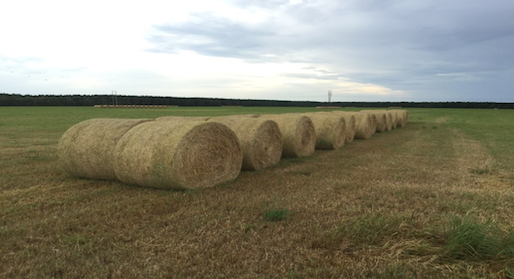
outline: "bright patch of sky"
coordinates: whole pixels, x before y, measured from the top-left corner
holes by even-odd
[[[514,16],[514,2],[507,0],[480,1],[476,0],[435,1],[377,0],[264,0],[114,1],[17,0],[0,2],[0,92],[27,94],[110,94],[112,90],[124,95],[140,95],[326,101],[328,89],[333,91],[332,101],[481,101],[514,102]]]

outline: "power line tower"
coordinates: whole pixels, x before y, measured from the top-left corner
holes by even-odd
[[[112,90],[111,93],[112,93],[113,105],[116,106],[118,105],[117,92],[116,90]]]
[[[328,92],[328,103],[330,103],[331,102],[332,92],[330,89]]]

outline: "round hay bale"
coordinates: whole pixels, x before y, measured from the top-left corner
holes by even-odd
[[[283,138],[283,146],[282,157],[304,157],[312,155],[314,153],[316,144],[316,134],[314,125],[310,118],[300,114],[271,114],[269,115],[262,115],[259,117],[266,119],[275,121],[279,127]]]
[[[367,139],[371,137],[374,133],[376,130],[376,124],[373,123],[373,119],[370,114],[366,113],[358,112],[354,114],[356,122],[356,129],[355,138],[360,139]]]
[[[209,122],[215,122],[223,124],[230,128],[236,135],[240,142],[243,153],[243,161],[242,170],[260,170],[278,163],[282,154],[283,144],[282,135],[279,127],[275,121],[249,116],[225,116],[223,117],[216,117],[209,119]]]
[[[72,176],[95,179],[116,180],[113,164],[115,147],[120,138],[128,131],[135,126],[152,120],[148,119],[116,119],[100,118],[98,119],[92,119],[81,122],[69,128],[62,136],[59,141],[57,150],[60,163],[65,171]]]
[[[384,111],[384,113],[386,117],[386,130],[389,131],[393,129],[393,118],[392,113],[388,111]]]
[[[349,143],[353,142],[355,135],[355,131],[356,127],[355,120],[353,113],[340,111],[333,111],[330,113],[343,117],[345,121],[346,136],[345,143]]]
[[[229,128],[222,124],[199,121],[154,121],[141,124],[128,131],[119,141],[115,149],[114,164],[114,170],[117,178],[123,182],[148,187],[172,189],[189,189],[210,187],[233,180],[237,177],[241,169],[243,157],[241,148],[237,137]]]
[[[376,115],[374,114],[369,114],[370,120],[371,118],[372,128],[372,135],[376,133],[378,125],[378,120]]]
[[[176,122],[181,121],[206,121],[212,117],[198,117],[180,116],[162,116],[164,117],[159,117],[154,120],[161,121],[172,121]]]
[[[309,113],[305,115],[311,119],[314,124],[317,142],[316,143],[316,149],[321,149],[330,150],[337,149],[342,146],[343,146],[346,140],[346,128],[345,119],[341,116],[329,113]]]
[[[377,123],[376,124],[376,132],[380,132],[381,133],[387,131],[387,119],[385,111],[373,110],[364,110],[360,111],[363,112],[375,115]]]
[[[390,112],[396,115],[396,126],[399,127],[404,127],[406,123],[407,119],[407,114],[405,110],[390,110]]]
[[[398,115],[393,111],[389,110],[387,111],[391,114],[392,124],[392,129],[396,129],[398,126]]]

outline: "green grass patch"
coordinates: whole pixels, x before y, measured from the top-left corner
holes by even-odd
[[[290,215],[290,211],[288,209],[284,208],[280,208],[275,205],[275,206],[266,209],[263,213],[264,219],[267,221],[275,222],[284,220],[285,219]]]
[[[470,172],[476,174],[481,175],[485,174],[489,174],[491,171],[488,169],[482,169],[478,168],[480,169],[471,169]]]
[[[461,218],[455,218],[450,222],[447,234],[447,241],[444,247],[445,256],[459,260],[486,260],[502,258],[512,258],[514,255],[514,235],[513,231],[506,233],[494,225],[489,222],[484,223],[479,221],[470,215],[467,215]]]

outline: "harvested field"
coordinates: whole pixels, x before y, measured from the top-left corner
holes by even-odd
[[[514,206],[514,141],[507,140],[514,132],[514,110],[409,109],[409,122],[403,128],[376,134],[367,140],[357,140],[336,150],[317,150],[311,157],[282,159],[277,165],[257,172],[243,172],[233,181],[211,188],[181,191],[137,187],[114,181],[74,178],[61,169],[57,155],[57,144],[64,132],[74,125],[89,118],[155,118],[173,113],[175,109],[125,109],[107,110],[74,107],[66,108],[50,107],[46,108],[1,108],[0,114],[0,278],[509,278],[513,271],[512,237]],[[230,114],[300,113],[314,112],[316,108],[225,108],[225,112],[204,111],[200,108],[180,108],[176,116],[216,116]]]

